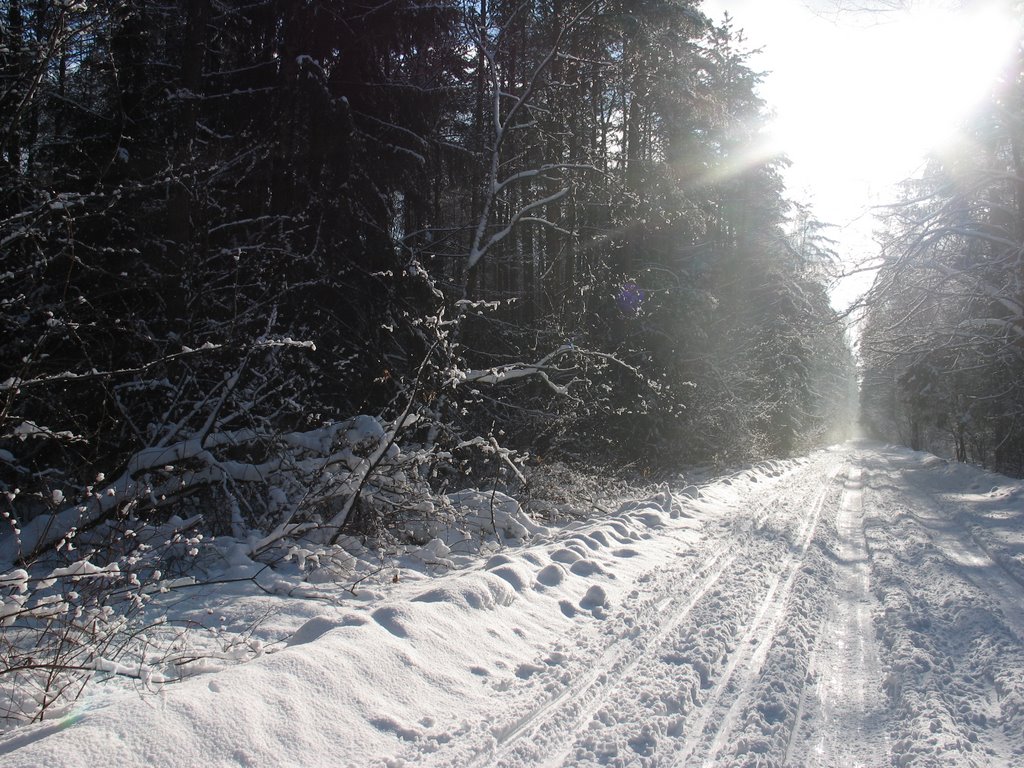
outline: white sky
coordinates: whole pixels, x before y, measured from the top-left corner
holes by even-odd
[[[703,11],[717,22],[727,10],[737,29],[744,29],[748,47],[765,49],[750,61],[755,70],[768,72],[761,93],[776,114],[773,135],[778,148],[789,156],[793,164],[786,177],[790,197],[811,204],[817,217],[839,227],[831,233],[848,263],[873,255],[871,206],[893,201],[895,184],[921,170],[924,154],[955,136],[957,123],[985,96],[988,85],[1013,51],[1016,24],[998,0],[952,3],[935,0],[861,0],[860,6],[910,6],[884,12],[836,12],[842,0],[704,0]],[[850,292],[866,287],[848,284],[833,299],[838,304],[848,303]]]

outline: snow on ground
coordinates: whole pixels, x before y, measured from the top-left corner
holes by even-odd
[[[417,553],[420,569],[385,566],[349,593],[332,593],[327,585],[302,598],[260,592],[245,582],[171,593],[164,604],[197,625],[222,628],[223,647],[193,663],[210,671],[171,685],[110,683],[91,686],[71,713],[0,736],[0,764],[7,766],[449,766],[727,766],[1024,765],[1024,484],[920,453],[865,443],[834,447],[797,461],[772,462],[696,487],[669,489],[591,521],[539,526],[504,506],[477,522],[498,527],[507,546],[474,558],[436,537]],[[232,648],[255,655],[250,662],[230,664]]]

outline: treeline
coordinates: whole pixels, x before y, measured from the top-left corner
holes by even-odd
[[[729,25],[715,25],[689,0],[416,1],[266,0],[5,0],[0,57],[0,484],[5,493],[7,555],[34,556],[78,529],[161,510],[201,510],[214,533],[379,526],[402,510],[426,510],[408,489],[417,484],[462,483],[465,470],[519,474],[523,455],[645,470],[693,462],[788,454],[828,439],[850,414],[852,361],[823,286],[833,255],[815,222],[785,200],[779,163],[760,151],[763,107],[741,43]],[[1004,234],[991,222],[974,258],[993,261]]]
[[[885,234],[880,273],[867,299],[868,312],[862,341],[863,373],[862,397],[863,421],[875,436],[987,466],[1005,473],[1024,476],[1024,48],[1020,50],[989,97],[966,126],[957,144],[934,158],[922,178],[907,185],[907,199],[891,211]]]

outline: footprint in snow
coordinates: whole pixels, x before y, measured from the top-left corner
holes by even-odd
[[[523,680],[528,679],[534,675],[545,670],[544,666],[534,663],[526,662],[519,665],[516,670],[516,676]]]
[[[417,741],[422,737],[423,733],[418,728],[405,726],[393,718],[386,716],[382,716],[369,719],[369,724],[382,731],[395,733],[401,739],[407,741]]]
[[[503,565],[512,564],[514,561],[509,557],[502,554],[491,556],[485,563],[485,569],[490,570]]]
[[[493,574],[505,580],[517,592],[522,592],[531,586],[532,579],[530,573],[524,568],[514,565],[502,565],[492,570]]]
[[[550,555],[551,560],[570,565],[586,557],[577,548],[571,547],[558,549]]]
[[[610,580],[616,578],[614,574],[607,572],[598,562],[591,560],[582,560],[572,564],[570,571],[575,575],[587,577],[595,575],[607,576]]]
[[[588,534],[577,534],[566,540],[571,544],[580,544],[592,550],[597,550],[601,548],[601,544]]]
[[[564,567],[558,564],[553,563],[546,566],[537,573],[536,580],[543,587],[554,587],[559,585],[564,581],[565,575],[565,571]]]
[[[581,600],[579,604],[582,609],[590,611],[595,618],[603,619],[606,615],[606,608],[609,604],[609,599],[603,587],[598,585],[594,585],[589,588],[587,592]]]
[[[380,608],[373,612],[372,617],[381,627],[397,637],[402,638],[408,638],[408,632],[401,620],[400,614],[396,608],[390,607]]]
[[[312,618],[305,622],[287,641],[287,646],[292,647],[306,644],[314,641],[331,630],[339,627],[358,626],[367,623],[367,620],[359,616],[352,614],[339,620],[322,616]]]
[[[256,759],[254,756],[243,750],[239,749],[234,752],[232,756],[233,760],[240,766],[247,768],[251,766],[255,766],[258,764]]]

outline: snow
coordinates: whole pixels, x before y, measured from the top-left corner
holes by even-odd
[[[200,585],[163,594],[149,607],[174,619],[149,633],[182,638],[162,660],[95,659],[100,676],[71,709],[0,736],[0,762],[5,766],[414,766],[979,765],[1024,765],[1024,483],[903,449],[861,443],[839,446],[796,460],[764,463],[709,482],[668,484],[645,498],[620,500],[602,517],[540,525],[500,492],[466,491],[448,496],[452,523],[423,531],[422,543],[382,563],[350,590],[298,582],[287,571],[259,576],[263,591],[249,582]],[[223,541],[223,575],[254,575],[247,543]],[[350,442],[379,442],[383,433],[370,422],[351,424]],[[191,674],[181,682],[161,683],[167,668]],[[28,577],[9,573],[13,595]]]
[[[110,576],[117,575],[120,569],[116,563],[100,567],[93,564],[86,559],[75,561],[71,566],[54,569],[50,574],[48,578],[53,579],[64,577],[81,578]]]

